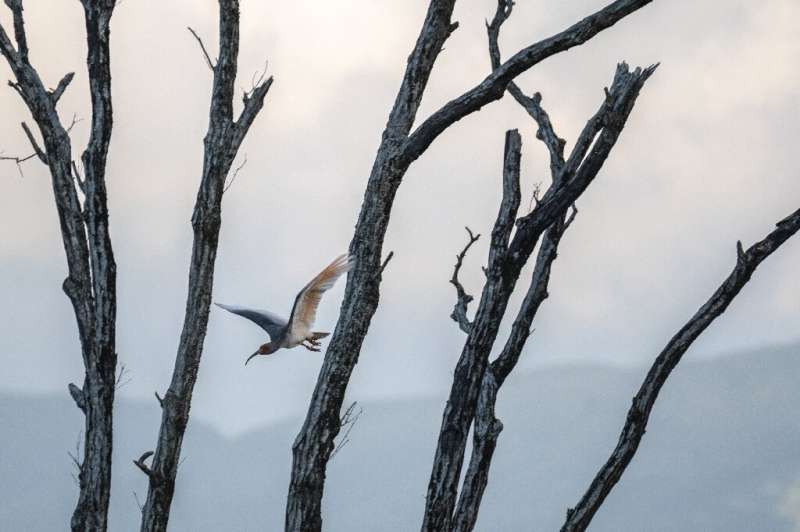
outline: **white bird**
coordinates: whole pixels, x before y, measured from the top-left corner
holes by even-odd
[[[247,358],[245,365],[256,355],[269,355],[282,348],[293,348],[300,345],[312,351],[320,352],[320,339],[328,336],[330,332],[318,332],[312,331],[318,305],[324,292],[332,288],[339,277],[350,270],[353,264],[353,257],[345,254],[338,257],[304,287],[296,297],[289,319],[287,320],[266,310],[260,310],[215,303],[218,307],[253,321],[268,333],[270,341],[260,346],[258,350]]]

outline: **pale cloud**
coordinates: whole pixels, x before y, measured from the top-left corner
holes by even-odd
[[[580,214],[563,241],[550,292],[523,364],[585,360],[627,364],[648,362],[733,267],[735,240],[747,243],[763,236],[775,221],[797,208],[800,191],[796,161],[798,78],[800,4],[791,0],[699,2],[680,0],[654,3],[582,47],[550,59],[520,79],[525,91],[539,90],[560,134],[571,141],[597,107],[618,61],[663,64],[643,92],[627,128],[596,183],[579,202]],[[239,83],[244,89],[267,58],[276,81],[239,157],[249,160],[225,199],[215,295],[220,300],[287,310],[296,290],[321,266],[347,246],[382,129],[424,13],[424,4],[393,0],[366,2],[267,2],[244,0]],[[186,26],[197,28],[211,51],[216,49],[215,2],[124,0],[116,12],[112,28],[115,125],[109,164],[110,208],[120,284],[119,350],[134,378],[122,393],[145,398],[168,384],[183,311],[191,233],[189,221],[202,162],[202,137],[207,121],[210,74]],[[547,158],[530,119],[508,97],[453,125],[411,168],[399,192],[385,247],[397,253],[386,272],[381,303],[349,392],[355,397],[443,393],[464,339],[448,318],[454,298],[448,279],[467,224],[487,236],[497,210],[504,129],[518,127],[524,136],[523,189],[528,196],[537,182],[547,182]],[[60,291],[65,265],[46,170],[33,160],[21,179],[13,165],[0,165],[0,292],[8,303],[0,312],[0,354],[8,370],[0,380],[0,387],[50,390],[82,377],[71,310]],[[235,431],[304,409],[320,363],[314,355],[293,352],[243,371],[242,360],[262,340],[259,330],[213,312],[193,413]],[[753,282],[691,353],[720,351],[796,338],[800,325],[800,289],[794,269],[800,258],[800,243],[791,242],[759,269]],[[79,73],[61,103],[62,116],[89,118],[81,15],[78,3],[27,0],[26,7],[33,58],[50,86],[70,69]],[[494,0],[461,0],[454,17],[461,23],[438,61],[419,118],[481,80],[489,70],[483,21],[494,12]],[[604,0],[518,3],[500,39],[505,56],[605,4]],[[0,91],[0,148],[12,154],[28,151],[18,122],[29,119],[15,92]],[[473,293],[479,290],[486,253],[486,237],[469,256],[462,276]],[[341,294],[341,286],[324,300],[319,325],[333,328]],[[87,121],[77,124],[75,146],[84,145]]]

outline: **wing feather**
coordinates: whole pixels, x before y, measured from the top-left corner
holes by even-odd
[[[214,302],[215,305],[227,311],[245,318],[255,323],[267,332],[270,337],[271,341],[275,341],[285,329],[288,323],[285,319],[269,311],[257,309],[250,309],[243,307],[222,304]]]
[[[351,269],[354,259],[350,256],[345,254],[338,257],[304,287],[297,296],[289,321],[289,333],[291,337],[302,338],[310,332],[316,317],[316,313],[323,293],[333,287],[339,277]]]

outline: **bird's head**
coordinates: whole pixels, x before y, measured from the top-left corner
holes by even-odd
[[[260,346],[258,350],[247,358],[245,362],[245,366],[253,357],[260,355],[269,355],[277,351],[278,347],[277,345],[273,345],[270,341]]]

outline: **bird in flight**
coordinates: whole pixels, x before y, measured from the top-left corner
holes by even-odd
[[[318,332],[312,331],[318,305],[324,292],[333,287],[337,279],[353,266],[353,257],[345,254],[338,257],[309,282],[296,296],[290,316],[288,320],[268,311],[215,303],[219,307],[230,312],[251,320],[265,330],[270,337],[270,341],[260,346],[258,350],[247,358],[245,365],[254,357],[260,355],[269,355],[282,348],[290,349],[300,345],[311,351],[320,352],[320,339],[328,336],[330,332]]]

